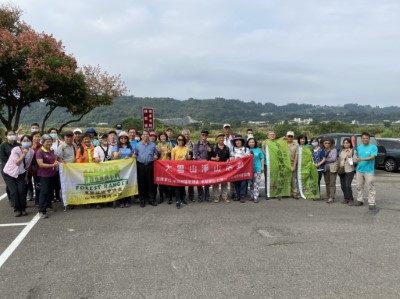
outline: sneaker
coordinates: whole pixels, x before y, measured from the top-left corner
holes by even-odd
[[[214,199],[214,203],[218,203],[219,202],[219,198],[215,198],[217,199]]]
[[[223,198],[224,203],[230,203],[230,200],[227,198]]]
[[[14,215],[16,217],[21,217],[22,215],[21,211],[16,211]]]
[[[349,206],[353,206],[353,200],[349,200],[347,205]]]
[[[41,212],[39,213],[40,219],[44,219],[48,218],[47,214]]]
[[[376,209],[376,205],[369,205],[369,210],[375,210]]]
[[[57,212],[55,211],[57,210],[52,207],[51,207],[47,209],[49,212]]]
[[[255,200],[254,198],[254,203],[258,203],[258,198],[256,198]]]
[[[120,203],[119,207],[122,208],[126,207],[125,206],[125,204],[124,203]]]
[[[21,212],[22,217],[23,216],[27,216],[29,214],[24,210],[22,211]]]
[[[334,202],[334,199],[333,198],[329,198],[326,202],[326,203],[330,204]]]
[[[363,206],[363,202],[356,200],[355,200],[353,204],[353,206]]]
[[[245,203],[245,198],[241,198],[239,199],[241,203]]]
[[[125,208],[129,208],[130,206],[130,204],[129,203],[125,203]]]
[[[176,202],[176,206],[178,210],[179,209],[182,207],[182,203],[180,202]]]

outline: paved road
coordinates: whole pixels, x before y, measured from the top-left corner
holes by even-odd
[[[26,237],[0,269],[0,298],[400,298],[400,232],[399,228],[400,204],[399,199],[400,175],[378,171],[376,183],[378,195],[378,209],[370,212],[367,207],[349,207],[339,203],[342,193],[338,187],[338,202],[331,205],[325,203],[290,199],[263,201],[259,203],[192,203],[178,211],[173,205],[163,204],[157,207],[140,208],[136,206],[126,209],[78,209],[65,212],[60,210],[50,215],[49,219],[39,220]],[[28,222],[34,217],[36,210],[30,206],[28,217],[14,218],[7,199],[0,200],[0,224],[23,222]],[[1,226],[0,231],[0,253],[5,250],[26,226]],[[4,183],[0,188],[0,195],[4,193]]]

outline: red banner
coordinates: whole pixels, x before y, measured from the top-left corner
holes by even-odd
[[[219,162],[199,160],[186,160],[182,161],[172,160],[156,160],[154,166],[154,184],[177,186],[200,186],[217,184],[242,180],[252,179],[253,175],[253,156],[251,155],[246,157],[226,162]]]

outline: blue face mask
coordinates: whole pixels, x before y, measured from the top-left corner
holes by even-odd
[[[314,147],[318,146],[318,142],[313,142],[311,143],[313,147]]]
[[[30,148],[32,143],[30,142],[23,142],[21,143],[22,147],[26,148]]]
[[[39,129],[31,129],[31,132],[34,133],[39,131]]]
[[[55,133],[51,133],[50,136],[52,139],[56,139],[58,135]]]

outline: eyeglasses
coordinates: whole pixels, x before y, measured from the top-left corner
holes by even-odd
[[[324,142],[324,144],[330,144],[330,142]]]

